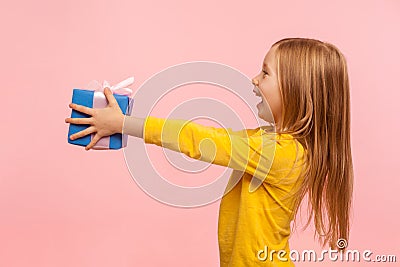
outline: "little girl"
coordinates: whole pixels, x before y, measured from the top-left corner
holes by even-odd
[[[290,223],[295,217],[303,198],[307,194],[309,212],[307,227],[313,218],[315,231],[324,247],[328,243],[331,249],[336,249],[336,241],[349,238],[349,215],[352,197],[353,173],[350,139],[350,122],[349,81],[345,57],[334,45],[314,39],[298,38],[287,38],[274,43],[265,57],[260,71],[252,80],[254,91],[262,100],[257,106],[260,118],[275,125],[274,130],[264,127],[233,132],[222,128],[207,127],[197,123],[176,119],[163,119],[150,116],[143,118],[123,115],[111,91],[107,87],[104,91],[110,105],[103,109],[93,109],[70,103],[72,109],[88,114],[90,118],[67,118],[66,122],[77,124],[90,124],[88,128],[69,137],[75,139],[92,133],[96,133],[86,150],[91,149],[101,137],[121,133],[143,138],[145,143],[151,143],[184,153],[190,157],[243,171],[242,175],[232,189],[223,196],[220,205],[218,232],[220,266],[294,266],[290,258],[289,238],[291,233]],[[252,192],[248,188],[254,176],[262,180],[262,185]],[[200,142],[206,138],[211,139],[215,145],[200,148]],[[206,153],[213,149],[216,153]],[[161,135],[163,128],[168,130]],[[271,154],[268,148],[275,149]],[[268,104],[272,112],[270,116]]]

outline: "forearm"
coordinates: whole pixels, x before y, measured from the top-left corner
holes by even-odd
[[[143,131],[145,118],[139,118],[132,116],[125,116],[124,125],[123,123],[122,133],[125,134],[140,138],[143,138]]]

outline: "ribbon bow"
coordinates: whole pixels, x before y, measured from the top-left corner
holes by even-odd
[[[123,95],[129,97],[132,93],[132,89],[126,87],[134,83],[134,77],[130,77],[112,86],[106,81],[104,81],[102,86],[97,80],[93,80],[88,84],[87,89],[95,91],[93,96],[93,100],[92,107],[95,108],[103,108],[107,107],[108,102],[104,94],[104,90],[107,86],[111,91],[116,94]],[[106,136],[101,138],[93,147],[95,149],[109,149],[110,140],[110,136]],[[127,144],[127,136],[123,134],[122,139],[122,147],[125,147]],[[91,133],[91,137],[93,140],[95,133]]]
[[[133,93],[132,89],[126,87],[134,83],[134,77],[132,76],[122,81],[115,85],[111,86],[110,85],[108,81],[104,80],[102,86],[97,80],[93,80],[87,85],[87,89],[96,91],[103,92],[106,87],[110,88],[111,91],[116,94],[129,96]]]

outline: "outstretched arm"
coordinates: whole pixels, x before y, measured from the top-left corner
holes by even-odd
[[[140,118],[132,116],[126,116],[124,122],[122,129],[122,133],[125,134],[136,137],[141,138],[143,138],[144,126],[144,124],[146,120],[146,118]],[[212,130],[221,132],[222,134],[225,130],[226,131],[230,134],[232,134],[244,137],[248,135],[252,135],[258,132],[258,128],[254,129],[247,129],[236,131],[234,131],[230,128],[224,129],[226,128],[216,128],[210,127]]]
[[[178,119],[166,119],[149,116],[143,119],[129,116],[124,121],[123,133],[143,138],[145,143],[153,144],[183,153],[189,157],[203,161],[232,168],[249,173],[262,180],[266,178],[273,160],[275,149],[275,143],[270,135],[262,134],[258,129],[249,129],[238,131],[234,131],[230,128],[217,128],[206,126],[186,120]]]

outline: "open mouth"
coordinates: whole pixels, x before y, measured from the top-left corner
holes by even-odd
[[[261,100],[256,106],[258,109],[260,106],[263,102],[263,98],[261,94],[260,93],[259,89],[255,86],[253,89],[253,91],[256,96],[261,98]]]
[[[256,107],[258,108],[262,105],[263,101],[262,99],[259,103],[257,103]]]
[[[259,89],[255,87],[254,87],[253,91],[256,96],[261,97],[261,94],[259,93]]]

